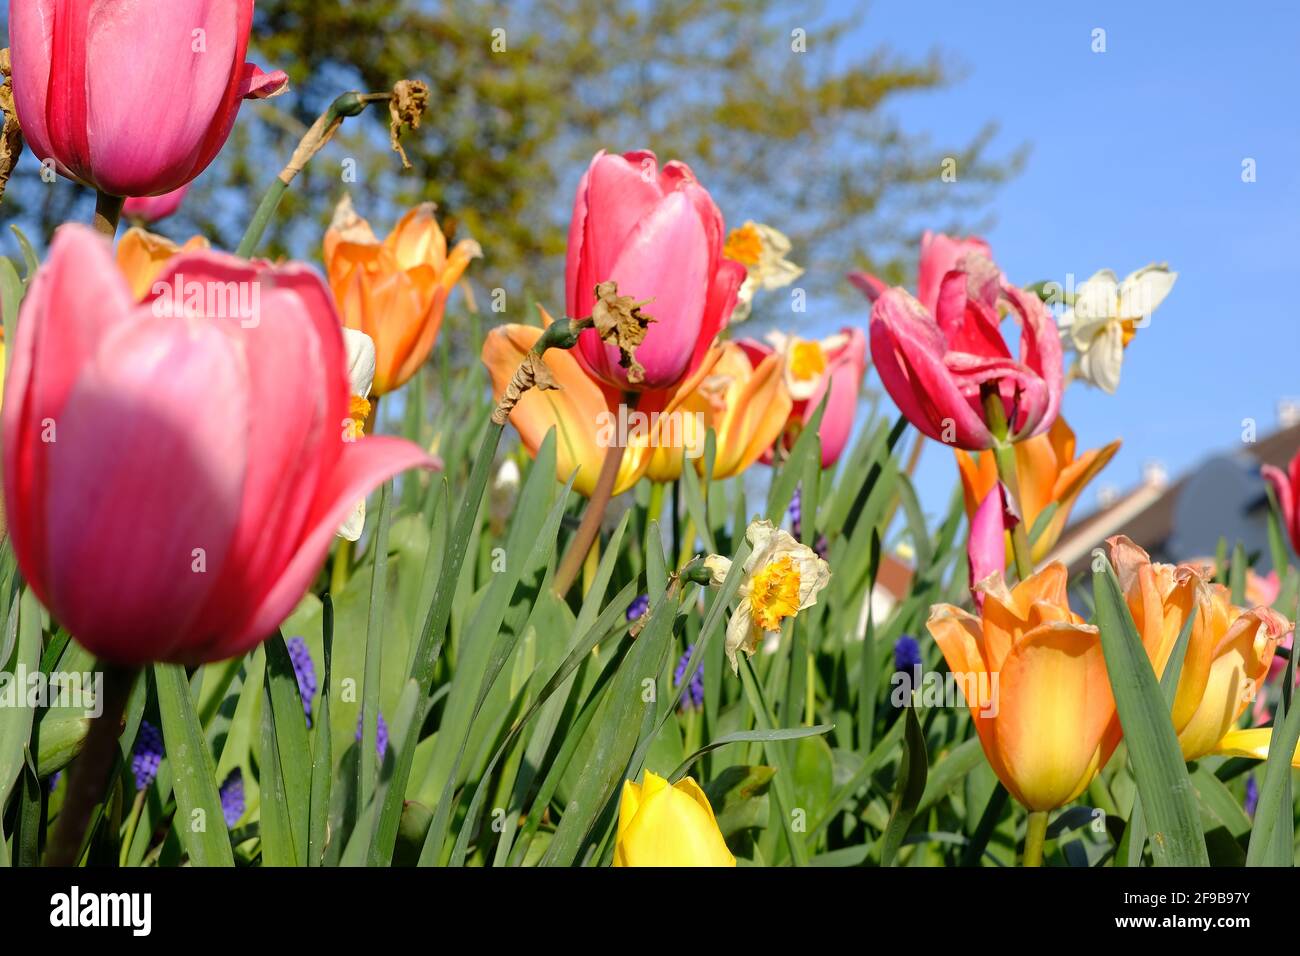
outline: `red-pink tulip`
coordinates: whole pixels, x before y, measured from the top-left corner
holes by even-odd
[[[934,312],[901,288],[886,289],[875,298],[870,323],[871,352],[884,386],[902,413],[925,435],[958,448],[979,450],[991,447],[1001,437],[1016,442],[1048,430],[1058,415],[1063,383],[1061,344],[1055,322],[1044,304],[1035,296],[1008,283],[976,239],[955,243],[941,237],[929,237],[923,259],[924,294],[934,297]],[[995,435],[987,422],[983,389],[996,389],[1008,426],[1006,436]],[[1021,330],[1019,360],[1012,357],[1000,330],[1001,307],[1017,317]],[[936,285],[933,278],[943,267],[947,269]],[[854,280],[863,288],[866,280]]]
[[[393,438],[355,438],[341,325],[323,281],[302,265],[273,268],[206,251],[172,258],[154,290],[171,290],[137,305],[106,241],[83,225],[61,227],[22,307],[3,407],[4,495],[14,550],[23,576],[53,615],[94,654],[123,665],[159,661],[195,664],[237,656],[268,636],[293,609],[319,571],[335,533],[360,497],[402,469],[435,464],[416,445]]]
[[[1273,486],[1281,511],[1286,530],[1296,554],[1300,554],[1300,451],[1291,460],[1285,472],[1274,466],[1266,465],[1261,468],[1263,477]]]
[[[123,215],[129,220],[138,224],[147,225],[157,222],[174,214],[180,207],[190,187],[187,184],[175,190],[155,197],[134,197],[126,199],[123,208]]]
[[[620,350],[602,342],[594,329],[583,333],[576,354],[593,375],[622,390],[653,391],[674,387],[699,367],[717,335],[729,319],[747,272],[742,264],[722,258],[725,234],[722,214],[685,164],[673,160],[659,170],[654,153],[645,150],[618,156],[598,152],[578,185],[569,233],[566,266],[566,306],[569,317],[586,319],[593,311],[596,284],[613,279],[620,294],[648,301],[643,310],[654,318],[635,357],[644,368],[644,378],[633,383],[620,363]]]
[[[59,173],[109,194],[119,196],[155,196],[174,190],[195,178],[212,161],[229,136],[242,98],[262,98],[283,90],[288,78],[281,72],[266,74],[245,60],[255,0],[11,0],[10,34],[15,104],[25,139],[39,160],[52,160]]]
[[[770,337],[775,347],[749,338],[739,342],[756,366],[767,356],[778,350],[784,354],[784,381],[793,401],[787,429],[783,440],[787,448],[793,445],[800,429],[812,419],[825,396],[829,394],[819,431],[822,467],[831,467],[839,458],[851,438],[862,381],[866,368],[866,339],[860,328],[844,327],[834,335],[822,340],[805,340],[775,333]],[[769,450],[761,460],[770,464],[773,457]]]
[[[992,252],[986,241],[978,237],[952,237],[927,230],[922,235],[918,272],[917,298],[933,314],[936,310],[941,284],[948,272],[961,268],[965,257],[972,253],[992,261]],[[852,272],[847,277],[873,304],[888,287],[881,279],[864,272]]]
[[[984,591],[975,587],[994,574],[1001,575],[1006,569],[1006,555],[1005,534],[1019,522],[1007,507],[1007,500],[1003,485],[999,481],[988,493],[971,518],[968,545],[969,586],[977,609],[983,611]]]

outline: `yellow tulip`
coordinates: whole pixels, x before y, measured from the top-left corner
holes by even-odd
[[[1059,504],[1050,521],[1033,546],[1032,559],[1039,562],[1049,553],[1061,536],[1073,507],[1083,489],[1111,459],[1121,446],[1119,441],[1083,453],[1076,458],[1076,436],[1063,417],[1059,417],[1047,432],[1016,444],[1014,450],[1022,516],[1028,534],[1039,517],[1053,502]],[[992,452],[981,452],[977,457],[964,450],[955,450],[968,518],[972,518],[980,504],[998,481],[996,466]]]
[[[367,333],[376,344],[377,362],[373,391],[376,396],[391,392],[409,380],[427,359],[438,335],[448,297],[471,260],[481,255],[481,248],[472,240],[462,240],[448,253],[446,239],[434,216],[434,205],[427,202],[409,211],[381,243],[367,221],[356,214],[347,196],[337,206],[333,221],[324,238],[324,259],[329,282],[344,326]]]
[[[1236,724],[1261,689],[1279,641],[1292,627],[1283,616],[1264,606],[1249,609],[1233,606],[1229,589],[1204,578],[1200,567],[1189,565],[1176,566],[1151,562],[1147,553],[1124,535],[1108,539],[1113,564],[1142,641],[1157,673],[1162,674],[1188,616],[1195,614],[1171,714],[1185,760],[1191,761],[1213,753],[1265,757],[1271,728],[1237,729]]]
[[[781,355],[768,355],[755,367],[743,348],[731,341],[722,345],[720,357],[712,373],[703,379],[695,389],[683,397],[678,407],[683,425],[681,447],[660,447],[655,450],[646,475],[654,482],[676,481],[682,472],[683,447],[703,450],[708,428],[715,430],[716,450],[713,471],[714,479],[729,478],[744,471],[762,456],[781,435],[792,408],[792,400],[783,382]],[[697,471],[702,468],[703,456],[696,458]]]
[[[625,781],[620,802],[614,858],[614,867],[673,867],[696,866],[734,867],[736,863],[724,840],[707,797],[693,778],[687,777],[674,784],[647,770],[643,784]]]
[[[980,618],[950,604],[933,606],[927,625],[963,691],[987,760],[1007,790],[1030,811],[1046,811],[1065,805],[1081,794],[1112,754],[1121,734],[1097,628],[1086,624],[1068,606],[1066,568],[1055,561],[1009,591],[1000,573],[977,585],[985,597]]]
[[[182,247],[164,237],[133,226],[126,231],[118,242],[116,252],[118,266],[127,279],[133,295],[138,300],[142,300],[151,292],[154,283],[171,258],[183,252],[206,250],[210,248],[208,240],[201,236],[192,237]]]
[[[578,468],[574,489],[589,497],[595,486],[610,441],[619,438],[617,423],[639,410],[654,427],[625,429],[627,441],[613,491],[617,495],[631,487],[646,473],[655,447],[661,444],[661,428],[671,420],[682,399],[691,394],[703,378],[710,374],[722,351],[713,349],[698,369],[675,393],[644,392],[635,411],[625,406],[621,392],[589,375],[569,351],[551,348],[543,359],[560,388],[526,391],[508,418],[518,431],[528,453],[534,456],[551,427],[557,430],[557,478],[564,482]],[[491,376],[495,398],[499,401],[521,361],[541,336],[542,328],[509,323],[491,330],[485,340],[481,357]],[[544,325],[549,326],[553,319],[539,307]],[[649,415],[652,410],[660,413],[656,418]]]

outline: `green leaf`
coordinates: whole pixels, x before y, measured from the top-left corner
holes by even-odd
[[[323,597],[322,628],[324,669],[320,703],[312,735],[312,764],[307,866],[320,866],[323,860],[329,836],[329,811],[332,787],[333,769],[330,710],[333,636],[333,602],[327,592]]]
[[[925,738],[914,708],[910,703],[905,707],[904,745],[890,815],[880,842],[880,866],[891,866],[914,817],[926,790],[928,763]]]
[[[156,664],[154,673],[167,758],[171,768],[177,808],[173,832],[177,833],[194,866],[233,866],[233,854],[220,803],[212,758],[200,726],[184,669],[177,665]]]
[[[378,770],[378,731],[380,684],[385,611],[387,604],[387,576],[392,490],[392,481],[387,481],[382,485],[378,524],[374,545],[370,594],[367,622],[362,700],[362,739],[358,759],[358,796],[360,805],[364,805],[373,796]]]
[[[684,776],[697,759],[710,752],[732,743],[751,742],[762,742],[792,740],[822,735],[828,733],[835,727],[831,724],[820,724],[815,726],[762,730],[740,731],[722,735],[694,752],[677,767],[668,778],[670,783],[675,783]]]
[[[14,694],[13,706],[0,706],[0,811],[2,811],[17,781],[32,731],[35,710],[27,705],[27,696],[15,677],[20,669],[30,674],[37,672],[40,662],[42,634],[41,608],[33,592],[25,588],[18,603],[18,613],[10,615],[8,626],[17,629],[16,651],[7,692]]]
[[[1255,815],[1246,858],[1246,866],[1285,865],[1293,865],[1293,813],[1290,784],[1293,758],[1300,735],[1300,702],[1292,698],[1289,711],[1285,697],[1278,702]],[[1283,676],[1283,688],[1290,688],[1294,685],[1296,666],[1295,644]]]
[[[1208,857],[1195,796],[1166,703],[1117,581],[1101,549],[1093,552],[1093,594],[1105,663],[1129,753],[1145,817],[1150,828],[1152,849],[1157,866],[1208,866]]]

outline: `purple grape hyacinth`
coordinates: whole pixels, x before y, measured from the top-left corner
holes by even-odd
[[[157,775],[161,760],[165,754],[163,739],[159,729],[147,721],[141,720],[133,752],[131,764],[137,790],[143,790],[152,784]]]
[[[305,641],[302,637],[297,636],[287,639],[286,644],[297,682],[304,709],[307,726],[312,727],[311,707],[317,688],[317,682],[314,664]]]
[[[230,773],[219,789],[219,795],[223,817],[228,828],[233,828],[245,811],[245,795],[241,769],[236,767]]]
[[[695,672],[685,692],[681,698],[681,710],[698,709],[702,707],[704,698],[703,668],[702,664]],[[677,664],[674,676],[674,687],[680,687],[685,676],[689,661],[695,645],[689,645]]]
[[[628,607],[626,613],[626,617],[627,621],[631,622],[635,621],[645,614],[649,607],[649,599],[648,594],[643,594],[635,598]]]
[[[386,753],[388,742],[388,729],[383,714],[378,714],[376,740],[378,756],[382,760]],[[359,743],[363,740],[364,724],[364,715],[359,712],[355,740]]]

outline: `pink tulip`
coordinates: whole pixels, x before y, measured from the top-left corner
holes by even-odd
[[[282,91],[288,82],[284,73],[266,74],[245,60],[255,0],[11,0],[10,33],[15,104],[24,135],[34,154],[43,161],[53,160],[58,173],[114,196],[158,196],[188,183],[206,168],[227,140],[242,98],[262,98]]]
[[[742,264],[722,258],[725,234],[722,214],[685,164],[673,160],[658,170],[656,156],[647,150],[616,156],[598,152],[578,185],[569,234],[566,265],[566,304],[569,317],[586,319],[593,311],[596,284],[613,279],[620,294],[648,301],[643,310],[654,319],[635,357],[645,370],[643,380],[631,383],[616,348],[603,343],[593,329],[583,333],[576,354],[592,375],[621,390],[654,391],[674,387],[700,366],[709,347],[729,319],[747,271]]]
[[[393,438],[354,438],[343,337],[328,291],[316,274],[297,264],[277,269],[210,252],[183,253],[170,261],[154,289],[181,290],[136,303],[106,241],[85,226],[61,227],[22,307],[3,407],[4,494],[12,541],[23,576],[55,618],[93,653],[121,665],[163,661],[193,665],[240,655],[268,636],[296,606],[322,565],[336,530],[363,495],[402,469],[435,465],[416,445]],[[169,314],[179,300],[183,315]]]
[[[860,329],[845,326],[837,334],[819,342],[784,336],[777,336],[778,348],[785,353],[785,381],[793,401],[790,419],[783,441],[787,448],[793,445],[800,428],[811,421],[826,394],[830,393],[819,431],[822,467],[831,467],[839,458],[851,438],[862,381],[866,368],[866,339]],[[777,349],[763,342],[747,339],[739,342],[755,366]],[[769,465],[774,458],[769,450],[761,459]]]
[[[971,253],[992,260],[992,252],[986,241],[978,237],[956,238],[926,230],[922,237],[918,273],[917,298],[932,314],[936,311],[941,283],[947,273],[961,268],[966,256]],[[876,277],[864,272],[852,272],[847,277],[873,304],[888,287],[884,282]]]
[[[1262,476],[1273,486],[1282,515],[1284,524],[1294,550],[1300,555],[1300,451],[1291,460],[1285,472],[1275,466],[1264,465],[1261,470]]]
[[[151,197],[134,197],[126,199],[123,209],[123,214],[127,219],[142,225],[148,225],[173,215],[179,208],[190,187],[187,184],[177,189],[159,196]]]
[[[985,593],[975,586],[995,574],[1001,575],[1005,571],[1006,563],[1005,533],[1013,528],[1018,520],[1008,509],[1005,491],[1000,481],[988,493],[972,517],[968,545],[969,586],[977,608],[982,611]]]
[[[1057,417],[1063,386],[1062,357],[1058,331],[1051,314],[1037,297],[1007,283],[994,263],[969,239],[964,248],[940,235],[928,238],[923,257],[923,294],[934,296],[934,311],[899,287],[885,290],[874,301],[870,323],[871,353],[886,390],[910,422],[931,438],[968,451],[989,448],[1002,437],[1017,442],[1048,430]],[[982,391],[987,386],[1000,396],[1009,432],[1003,437],[990,431]],[[1021,327],[1019,360],[1012,358],[1000,330],[1001,307],[1007,306]],[[934,286],[933,276],[950,261],[955,263]],[[860,288],[870,284],[860,278],[856,282]]]

